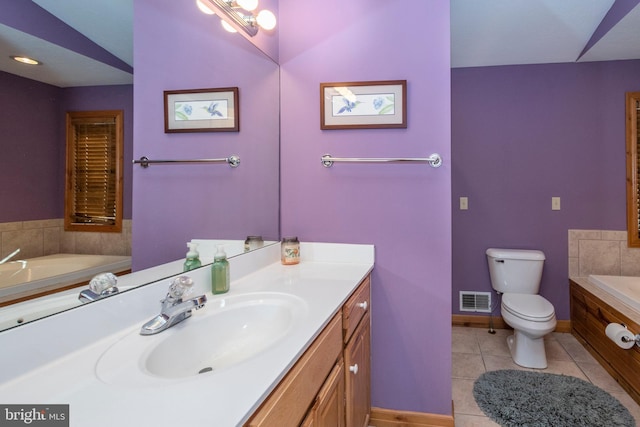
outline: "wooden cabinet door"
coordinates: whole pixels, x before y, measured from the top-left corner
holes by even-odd
[[[333,370],[338,359],[342,360],[341,355],[343,349],[341,321],[341,315],[338,313],[298,361],[263,404],[245,425],[245,427],[284,427],[299,426],[305,419],[310,406],[312,406],[327,377]]]
[[[316,421],[317,405],[316,405],[308,412],[304,420],[300,425],[299,427],[317,427]]]
[[[338,362],[327,379],[318,395],[315,420],[313,427],[345,427],[345,382],[344,363],[342,357]]]
[[[346,405],[346,427],[365,427],[368,425],[370,410],[370,318],[368,313],[362,320],[345,349],[345,373]]]

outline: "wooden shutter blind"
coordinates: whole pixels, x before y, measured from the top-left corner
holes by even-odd
[[[626,106],[625,110],[626,118],[626,170],[627,216],[627,223],[628,247],[640,247],[640,92],[626,92]]]
[[[635,134],[636,156],[636,183],[640,183],[640,156],[636,154],[640,151],[640,100],[635,99],[635,109],[636,115],[635,117],[636,121]],[[640,239],[640,185],[636,185],[636,203],[635,208],[636,212],[638,236]]]
[[[122,112],[98,111],[96,112],[73,112],[67,114],[67,185],[65,221],[65,229],[88,231],[121,231],[122,194],[121,185],[122,155]]]

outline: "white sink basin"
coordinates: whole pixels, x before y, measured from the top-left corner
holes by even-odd
[[[152,386],[162,382],[181,380],[213,375],[243,363],[272,347],[293,330],[306,311],[304,300],[291,295],[278,293],[254,293],[210,299],[203,309],[193,312],[193,316],[157,335],[141,336],[138,329],[130,333],[109,348],[100,358],[96,367],[97,376],[106,383],[129,386]]]

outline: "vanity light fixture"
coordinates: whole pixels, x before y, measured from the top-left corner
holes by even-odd
[[[236,32],[235,28],[238,27],[252,37],[256,35],[260,27],[266,30],[272,30],[276,25],[276,18],[273,12],[265,9],[255,14],[252,12],[258,7],[258,0],[196,0],[199,9],[207,14],[212,14],[217,13],[221,18],[223,27],[228,31],[232,32]]]
[[[27,57],[23,56],[11,56],[12,59],[16,61],[24,64],[33,65],[40,65],[43,63],[39,61],[32,58]]]

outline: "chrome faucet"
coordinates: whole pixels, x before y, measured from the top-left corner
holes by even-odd
[[[140,332],[141,335],[150,335],[159,333],[190,317],[193,309],[199,309],[203,307],[207,300],[205,295],[201,295],[187,300],[183,299],[192,291],[193,283],[192,279],[187,276],[180,276],[173,281],[165,298],[161,302],[161,313],[143,325]]]
[[[0,259],[0,264],[4,264],[20,252],[20,248],[19,248],[14,251],[1,260]]]
[[[86,289],[80,292],[78,299],[83,303],[94,301],[119,292],[118,288],[116,287],[117,279],[115,275],[111,273],[104,273],[93,277],[89,283],[89,289]]]

